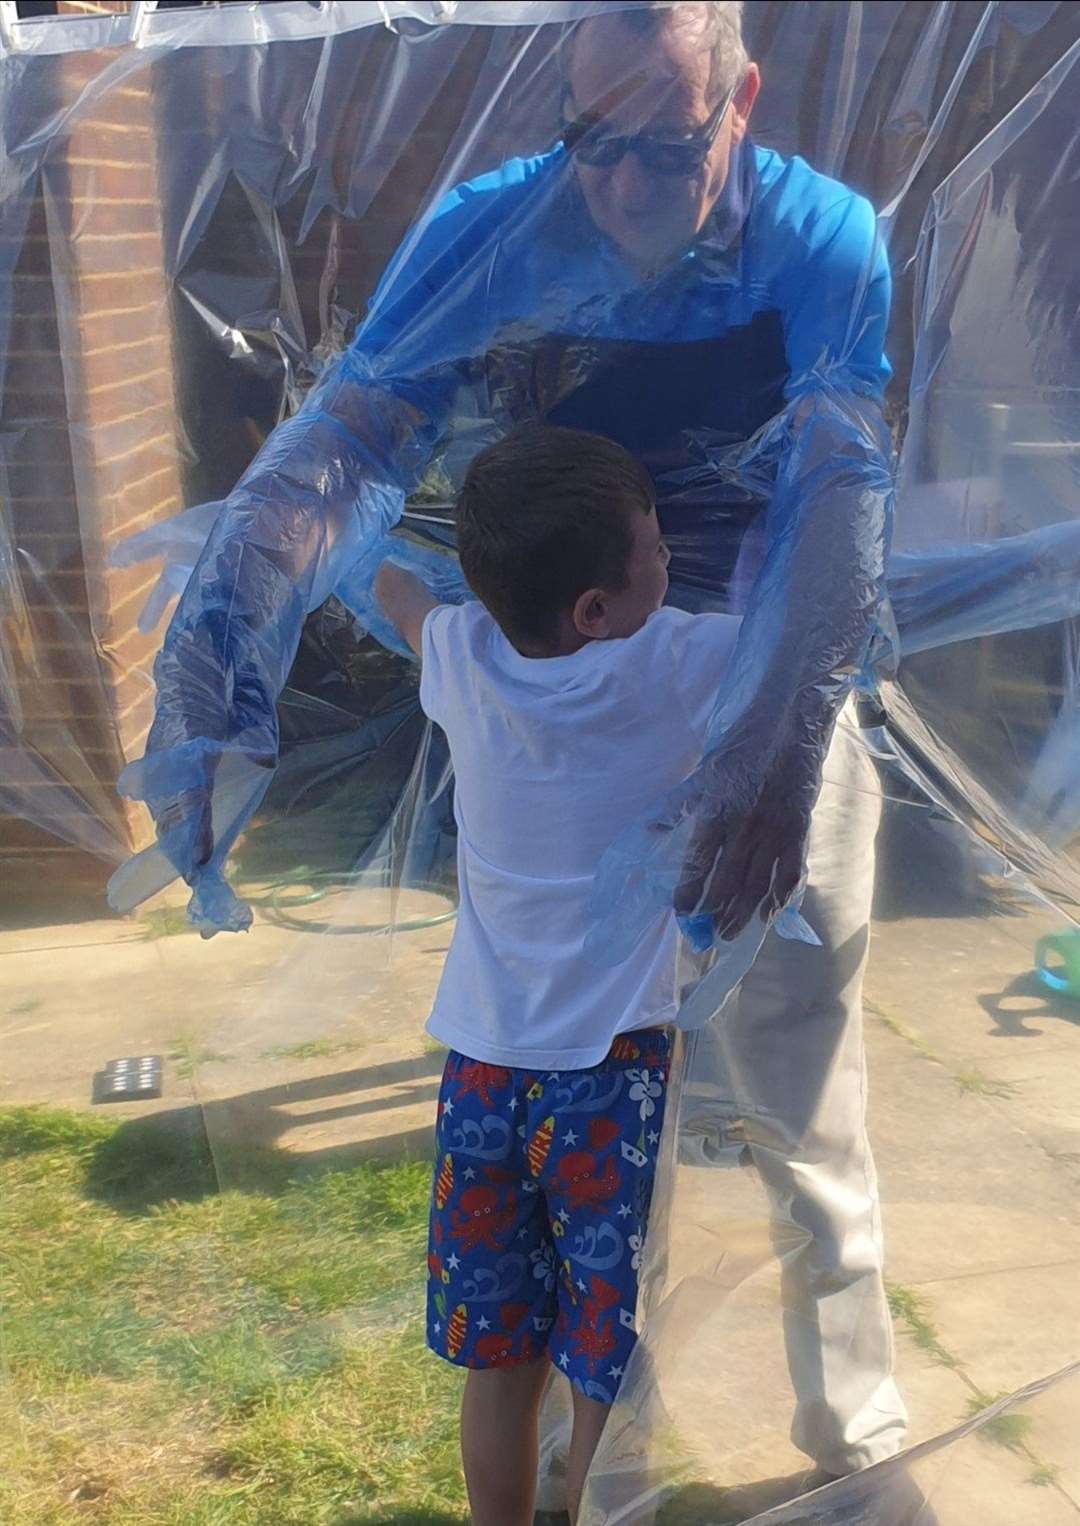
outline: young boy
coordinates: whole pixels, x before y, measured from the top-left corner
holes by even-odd
[[[529,425],[477,456],[468,473],[457,506],[460,564],[478,603],[440,607],[417,578],[387,563],[376,580],[377,600],[422,662],[420,704],[447,735],[456,779],[460,910],[428,1029],[450,1048],[440,1094],[429,1250],[428,1341],[439,1355],[468,1368],[461,1419],[463,1462],[475,1526],[531,1526],[537,1463],[537,1410],[551,1365],[571,1382],[574,1414],[567,1483],[570,1518],[576,1518],[585,1475],[634,1343],[637,1280],[664,1112],[678,936],[673,914],[661,916],[629,960],[611,969],[594,965],[583,954],[589,892],[601,855],[614,838],[695,766],[738,629],[734,617],[663,609],[668,563],[647,474],[623,449],[597,435]]]

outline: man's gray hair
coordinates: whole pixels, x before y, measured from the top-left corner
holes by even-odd
[[[711,54],[709,89],[711,98],[717,100],[737,86],[746,72],[749,60],[742,36],[742,0],[621,0],[616,0],[609,9],[601,10],[569,26],[559,53],[564,79],[568,78],[570,55],[574,39],[580,28],[601,16],[614,16],[645,39],[652,39],[663,26],[693,26],[703,48]]]

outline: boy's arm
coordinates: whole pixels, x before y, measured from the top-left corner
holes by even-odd
[[[409,572],[389,562],[384,562],[377,573],[374,583],[375,595],[383,611],[418,658],[421,654],[422,628],[427,615],[439,606],[439,602],[419,579]]]

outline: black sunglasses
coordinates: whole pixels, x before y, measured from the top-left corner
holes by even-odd
[[[711,149],[737,89],[737,84],[723,98],[701,127],[680,138],[663,137],[648,132],[623,135],[604,133],[602,122],[590,117],[577,118],[564,124],[561,139],[566,151],[590,167],[612,168],[632,151],[648,171],[667,176],[691,177],[699,171]]]

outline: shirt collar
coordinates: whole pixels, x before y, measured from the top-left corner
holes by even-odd
[[[737,269],[743,234],[750,212],[753,197],[755,157],[752,144],[746,138],[732,147],[727,178],[719,198],[702,232],[682,257],[682,261],[697,261],[708,276],[731,279]]]

